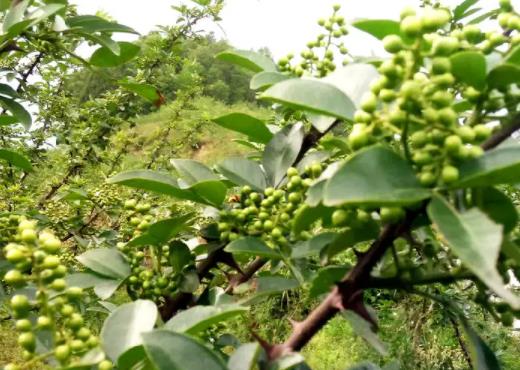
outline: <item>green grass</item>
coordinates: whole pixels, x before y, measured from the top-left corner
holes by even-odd
[[[269,115],[268,111],[251,104],[242,103],[227,105],[208,97],[195,98],[188,108],[182,110],[181,114],[176,116],[175,103],[164,106],[158,111],[136,119],[136,126],[130,130],[130,135],[142,145],[133,149],[126,160],[125,167],[137,167],[149,153],[152,146],[163,139],[168,141],[166,152],[171,153],[173,158],[189,158],[203,162],[210,165],[217,163],[226,157],[235,156],[241,156],[252,151],[251,149],[232,141],[236,139],[244,139],[245,137],[237,133],[225,129],[213,123],[211,119],[234,112],[246,113],[262,119],[267,119]],[[165,128],[169,126],[173,127],[168,137],[162,137]]]

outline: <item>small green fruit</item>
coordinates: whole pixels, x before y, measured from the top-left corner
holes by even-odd
[[[347,223],[349,218],[349,214],[347,211],[341,209],[335,210],[332,215],[332,221],[333,225],[338,227],[345,226]]]
[[[64,362],[70,357],[71,353],[70,346],[66,345],[60,345],[55,348],[55,350],[54,355],[59,362]]]
[[[452,166],[448,165],[447,165],[443,167],[441,176],[444,183],[449,184],[454,182],[458,180],[459,176],[459,172],[458,169]]]
[[[451,135],[446,138],[445,141],[444,146],[445,144],[445,149],[450,153],[454,154],[458,153],[463,143],[460,137],[456,135]]]
[[[18,338],[18,344],[27,351],[33,353],[36,348],[36,339],[33,333],[29,332],[25,332],[25,333],[20,334]]]
[[[113,365],[110,361],[106,360],[105,360],[98,364],[98,366],[99,370],[111,370],[113,369]]]
[[[405,213],[403,209],[398,207],[383,207],[380,211],[381,221],[384,223],[395,223],[401,220],[405,215]]]
[[[404,44],[402,40],[399,36],[395,35],[389,35],[385,37],[384,36],[383,43],[384,49],[388,52],[394,54],[404,49]]]
[[[400,27],[401,31],[406,35],[410,37],[414,37],[421,33],[422,29],[422,22],[417,16],[411,15],[406,17],[401,21]]]

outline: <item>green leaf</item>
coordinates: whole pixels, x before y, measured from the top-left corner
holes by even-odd
[[[494,188],[486,188],[482,189],[474,189],[479,192],[478,207],[491,218],[495,222],[504,226],[504,233],[509,233],[515,228],[518,222],[518,213],[515,206],[509,197],[502,192]]]
[[[217,59],[235,64],[250,70],[254,72],[260,72],[265,71],[272,72],[276,72],[277,68],[276,64],[272,60],[272,59],[262,54],[256,52],[243,50],[229,50],[219,53],[216,57]]]
[[[161,246],[169,241],[190,225],[189,221],[193,218],[193,214],[186,214],[175,217],[159,221],[151,225],[147,231],[138,237],[133,239],[126,244],[129,246],[152,245]]]
[[[298,243],[293,247],[291,257],[295,259],[300,258],[305,258],[318,255],[322,252],[321,251],[337,238],[337,234],[333,232],[327,232],[316,235],[308,240]]]
[[[311,298],[316,298],[323,294],[330,292],[331,288],[337,283],[341,281],[345,276],[347,272],[350,268],[350,266],[327,266],[318,270],[316,275],[312,281],[311,286],[309,293]]]
[[[119,66],[128,62],[138,55],[140,51],[140,47],[132,43],[126,42],[118,42],[120,50],[120,54],[118,55],[114,54],[110,48],[103,46],[95,50],[91,57],[89,62],[94,66],[106,68]]]
[[[125,258],[118,250],[110,248],[99,248],[97,249],[92,249],[76,257],[79,262],[93,271],[104,276],[115,279],[125,279],[130,275],[131,271],[130,266],[125,259]]]
[[[352,23],[352,26],[362,31],[370,34],[380,40],[384,38],[389,35],[401,35],[400,27],[400,23],[396,21],[390,20],[382,20],[384,19],[376,20],[372,19],[370,20],[359,20]]]
[[[323,195],[325,205],[334,206],[346,204],[351,205],[380,206],[402,206],[414,204],[431,196],[430,192],[420,186],[413,169],[407,162],[392,150],[378,145],[367,148],[358,152],[347,160],[344,164],[326,183]],[[378,179],[373,179],[376,174]]]
[[[0,83],[0,94],[5,96],[7,97],[16,98],[18,97],[18,93],[10,86],[6,84],[2,83]]]
[[[515,65],[511,64],[501,64],[491,70],[488,75],[487,78],[488,85],[492,88],[506,87],[512,84],[516,84],[520,83],[520,66]]]
[[[70,28],[80,29],[82,31],[88,33],[130,33],[139,34],[135,30],[127,26],[112,22],[100,17],[92,15],[81,15],[68,18],[67,23]]]
[[[274,250],[266,245],[261,239],[253,237],[243,237],[232,242],[227,245],[224,250],[227,252],[235,254],[240,254],[252,256],[257,256],[276,259],[280,257],[279,253]]]
[[[220,163],[217,167],[220,173],[221,173],[228,179],[235,184],[241,186],[249,186],[257,191],[263,191],[266,187],[266,176],[259,164],[256,162],[243,158],[235,157],[237,158],[229,158]]]
[[[478,209],[474,208],[464,213],[459,213],[447,202],[437,194],[430,203],[427,210],[429,217],[455,254],[459,257],[464,265],[469,269],[491,289],[514,307],[520,308],[520,299],[505,288],[501,277],[496,269],[496,265],[503,238],[501,225],[497,225]]]
[[[273,135],[263,121],[249,115],[240,113],[233,113],[211,120],[220,126],[230,130],[235,131],[248,136],[251,140],[259,143],[266,144],[272,139]]]
[[[95,366],[105,359],[105,355],[100,348],[96,347],[88,352],[79,359],[79,361],[74,361],[72,365],[61,369],[64,370],[91,370]]]
[[[138,170],[136,171],[129,171],[121,173],[109,179],[107,183],[120,184],[135,188],[152,191],[158,193],[167,195],[184,200],[188,200],[213,206],[220,206],[224,200],[227,193],[227,187],[220,181],[206,181],[198,183],[188,188],[181,189],[176,179],[165,173],[148,170]]]
[[[176,240],[169,244],[169,261],[172,268],[174,272],[180,273],[186,266],[191,265],[195,262],[195,258],[191,251],[187,245],[181,241]]]
[[[480,337],[469,324],[464,318],[462,321],[464,331],[468,340],[469,351],[472,362],[475,366],[475,370],[500,370],[501,366],[497,358],[494,353],[484,341]]]
[[[298,234],[305,230],[307,230],[317,221],[321,219],[330,218],[335,209],[327,207],[320,204],[314,207],[307,206],[301,207],[297,211],[295,215],[294,220],[292,224],[292,231],[296,234]]]
[[[301,149],[304,137],[304,129],[302,123],[298,123],[292,126],[286,126],[276,134],[270,142],[265,147],[262,160],[263,166],[266,172],[269,184],[272,186],[278,186],[281,181],[285,176],[287,171],[294,163]]]
[[[30,2],[29,0],[25,0],[21,1],[13,2],[10,9],[6,15],[3,21],[3,30],[5,34],[15,25],[20,22],[24,20],[25,12]]]
[[[126,351],[120,355],[117,361],[117,370],[156,370],[148,358],[144,348],[141,344]]]
[[[361,63],[353,63],[337,69],[322,80],[338,88],[348,96],[355,106],[359,108],[366,93],[371,91],[370,88],[370,84],[380,76],[377,70],[373,65]]]
[[[486,77],[487,73],[486,60],[483,54],[475,51],[463,51],[454,54],[450,58],[452,67],[451,72],[457,79],[465,84],[472,86],[478,89],[483,89],[486,84]]]
[[[380,228],[377,222],[373,220],[371,220],[361,226],[353,225],[346,230],[339,234],[335,241],[331,242],[326,248],[324,252],[329,259],[348,248],[352,247],[359,243],[375,239],[379,234]]]
[[[165,324],[164,329],[172,330],[172,331],[194,335],[209,328],[214,325],[228,320],[244,313],[248,311],[248,308],[237,305],[224,305],[220,306],[196,306],[181,312],[176,315]]]
[[[85,289],[94,288],[94,292],[100,299],[105,300],[111,297],[122,283],[124,279],[116,279],[107,277],[91,272],[84,272],[80,273],[76,273],[66,276],[67,285],[70,286],[79,287]]]
[[[157,330],[150,333],[143,334],[143,341],[146,352],[157,370],[227,370],[226,366],[220,358],[211,350],[191,337],[171,331],[165,330]]]
[[[30,113],[19,103],[9,97],[5,97],[0,95],[0,103],[17,118],[18,122],[20,122],[27,130],[31,127],[32,123],[32,118]]]
[[[181,281],[180,281],[178,289],[182,292],[187,293],[193,293],[198,289],[200,285],[200,281],[199,276],[196,271],[192,270],[190,270],[183,273]]]
[[[19,122],[19,120],[17,117],[8,115],[0,115],[0,126],[6,126],[14,124]]]
[[[200,182],[211,180],[218,180],[218,177],[213,171],[203,164],[197,161],[185,159],[171,159],[170,161],[176,170],[180,177],[186,184],[190,186]]]
[[[120,355],[129,349],[142,344],[142,334],[153,330],[156,322],[158,313],[156,305],[152,301],[138,300],[133,302],[124,304],[111,313],[105,321],[101,330],[100,337],[103,349],[110,359],[116,362]]]
[[[280,82],[272,86],[260,96],[260,99],[276,102],[285,105],[294,109],[308,111],[314,113],[326,115],[352,121],[355,110],[355,106],[351,99],[342,91],[329,83],[319,80],[301,79],[297,78]]]
[[[456,21],[462,19],[467,10],[477,3],[480,0],[465,0],[458,5],[457,5],[453,11],[453,20]]]
[[[123,82],[118,83],[124,88],[130,91],[147,100],[152,103],[157,104],[161,100],[161,96],[158,90],[155,86],[149,84],[137,83]]]
[[[487,152],[481,157],[463,162],[459,167],[460,176],[458,181],[452,185],[453,188],[474,187],[486,187],[501,184],[514,184],[520,182],[520,145],[509,145],[502,146]]]
[[[372,347],[378,351],[381,355],[386,356],[388,353],[386,346],[380,339],[374,331],[371,323],[370,323],[353,311],[349,310],[342,311],[342,314],[349,322],[352,328],[356,334],[360,336],[369,343]]]
[[[256,284],[258,293],[266,293],[270,294],[292,289],[297,288],[300,284],[297,280],[283,277],[275,276],[262,276],[257,278]]]
[[[262,350],[261,346],[256,342],[254,343],[247,343],[242,345],[235,350],[231,355],[228,361],[228,370],[255,370],[257,361]]]
[[[254,75],[250,82],[250,89],[255,90],[259,90],[264,89],[273,85],[277,83],[292,78],[288,75],[277,72],[261,72]]]
[[[14,151],[9,150],[5,149],[0,149],[0,159],[4,160],[8,162],[12,165],[28,172],[32,171],[33,169],[31,164],[29,160],[24,156]]]
[[[121,49],[118,43],[108,36],[92,34],[84,32],[77,32],[77,35],[78,34],[86,39],[94,42],[100,45],[101,46],[108,48],[112,53],[118,56],[122,55],[121,54]]]
[[[516,65],[520,65],[520,46],[517,46],[511,50],[504,58],[504,63]]]

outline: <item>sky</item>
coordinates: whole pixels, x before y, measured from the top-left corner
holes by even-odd
[[[234,47],[242,49],[258,49],[262,47],[268,47],[277,59],[289,53],[302,50],[308,41],[314,40],[319,31],[316,21],[321,17],[326,17],[331,13],[333,4],[338,3],[342,5],[341,13],[348,20],[359,18],[371,18],[398,19],[401,9],[408,5],[419,5],[419,0],[227,0],[222,16],[221,28],[205,23],[204,28],[215,32],[218,37],[227,39]],[[133,0],[73,0],[72,3],[77,4],[80,14],[91,14],[99,10],[104,10],[119,22],[131,26],[144,35],[157,25],[166,25],[175,23],[176,13],[170,6],[180,4],[182,0],[148,0],[144,2]],[[347,40],[347,46],[358,55],[371,55],[380,51],[380,45],[374,41],[364,37],[360,39],[354,32]],[[496,4],[498,0],[480,0],[484,7]],[[463,0],[444,0],[446,4],[458,3]]]

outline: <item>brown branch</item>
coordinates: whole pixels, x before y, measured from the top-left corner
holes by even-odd
[[[237,274],[232,277],[228,286],[224,292],[228,294],[233,294],[234,289],[241,284],[246,282],[253,277],[253,275],[263,267],[263,266],[269,261],[265,259],[258,256],[251,264],[246,267],[242,274]]]
[[[464,357],[469,367],[469,369],[473,369],[473,365],[466,346],[463,339],[458,325],[454,318],[449,315],[449,319],[454,329],[455,334]]]
[[[520,129],[520,113],[512,119],[510,124],[504,127],[499,131],[492,136],[485,142],[480,146],[485,150],[490,150],[496,147],[511,136],[515,132]]]
[[[396,225],[390,225],[385,227],[379,237],[372,244],[366,253],[361,254],[356,265],[332,291],[321,304],[312,311],[302,322],[294,324],[292,333],[284,343],[268,347],[268,357],[273,360],[302,349],[325,324],[340,311],[347,309],[352,309],[364,317],[362,298],[364,286],[370,279],[371,271],[398,237],[408,232],[414,220],[426,210],[424,206],[418,210],[407,214],[405,220]],[[520,129],[520,116],[516,116],[510,125],[504,128],[488,140],[482,147],[487,150],[492,149],[508,138],[511,134]]]

